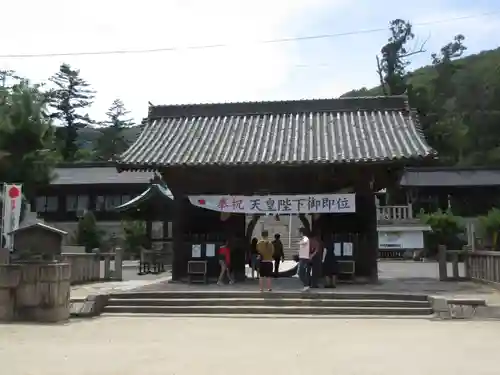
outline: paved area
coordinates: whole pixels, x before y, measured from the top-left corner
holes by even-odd
[[[133,375],[252,374],[268,374],[307,375],[311,374],[370,375],[425,375],[429,374],[450,375],[499,375],[498,348],[500,344],[500,322],[407,320],[403,319],[382,320],[366,319],[272,319],[188,318],[150,317],[144,318],[104,317],[99,319],[74,321],[66,325],[47,326],[33,325],[0,325],[0,362],[3,373],[11,375]]]
[[[500,305],[500,291],[486,285],[470,282],[439,282],[438,277],[437,263],[408,262],[402,261],[387,262],[379,262],[379,284],[369,285],[340,284],[336,290],[318,289],[324,292],[371,292],[403,293],[426,294],[431,296],[484,298],[489,305]],[[258,290],[257,280],[248,280],[243,283],[237,283],[233,285],[218,286],[214,284],[205,285],[195,284],[174,284],[164,281],[138,287],[137,290],[144,291],[179,290],[221,290]],[[289,291],[301,289],[301,285],[297,277],[274,280],[273,290],[280,291]]]
[[[334,292],[383,292],[427,294],[432,296],[455,297],[472,297],[485,299],[489,305],[500,305],[500,291],[489,286],[470,282],[439,282],[438,277],[438,266],[435,262],[393,261],[381,261],[379,265],[379,284],[373,285],[357,285],[341,284]],[[132,265],[123,269],[124,282],[113,282],[95,283],[72,287],[72,299],[79,299],[84,298],[90,294],[96,294],[134,290],[147,291],[170,290],[212,290],[222,288],[228,290],[258,290],[257,280],[251,280],[233,285],[220,287],[214,284],[204,285],[195,284],[191,285],[169,283],[171,276],[170,271],[159,275],[150,275],[138,276],[136,268]],[[275,280],[273,290],[300,290],[300,282],[296,277]],[[292,267],[295,262],[288,262],[284,267]]]
[[[126,271],[131,272],[133,271],[124,269],[123,271],[124,281],[108,282],[101,282],[71,286],[71,299],[74,300],[85,299],[88,295],[103,294],[132,290],[143,287],[150,286],[160,283],[167,283],[171,278],[171,273],[167,272],[157,275],[149,275],[137,276],[137,272],[134,268],[135,278],[126,277]]]

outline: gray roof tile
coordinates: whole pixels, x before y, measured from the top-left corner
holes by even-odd
[[[406,169],[400,181],[400,185],[406,187],[451,187],[482,186],[500,186],[500,169],[496,168],[472,168],[443,167],[427,168],[422,168]]]
[[[373,98],[356,98],[278,102],[210,104],[152,107],[150,114],[150,122],[137,140],[121,157],[119,162],[122,168],[149,168],[185,165],[220,165],[225,166],[245,164],[249,165],[366,162],[427,157],[435,154],[425,140],[414,114],[409,108],[405,97],[377,97]]]
[[[152,172],[141,172],[137,171],[131,172],[126,171],[119,173],[115,167],[109,163],[104,163],[100,166],[98,163],[88,164],[83,164],[81,165],[65,166],[57,167],[54,171],[55,177],[51,183],[51,185],[80,185],[103,184],[148,184],[153,176]]]

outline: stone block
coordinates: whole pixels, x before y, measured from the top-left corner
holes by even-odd
[[[0,288],[0,321],[9,321],[13,320],[14,316],[14,300],[12,290],[7,288]]]
[[[16,265],[12,265],[0,265],[0,288],[13,288],[17,287],[20,282],[21,276],[21,270],[20,266]]]
[[[0,321],[10,321],[14,319],[15,313],[15,289],[18,285],[20,280],[20,267],[13,265],[4,264],[0,266]]]
[[[4,248],[0,248],[0,265],[7,264],[9,264],[10,260],[10,253],[9,249]]]
[[[70,314],[70,280],[71,272],[70,265],[66,263],[23,263],[0,266],[0,320],[23,320],[39,322],[57,322],[67,320]]]

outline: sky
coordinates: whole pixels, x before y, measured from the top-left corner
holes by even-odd
[[[2,3],[3,22],[0,37],[0,55],[92,52],[120,50],[170,49],[162,52],[146,53],[22,58],[0,57],[0,69],[11,69],[35,82],[43,82],[57,71],[62,62],[80,70],[82,78],[88,81],[97,93],[89,115],[98,121],[104,119],[104,114],[114,99],[120,98],[131,112],[130,116],[138,121],[147,115],[148,101],[156,105],[336,97],[352,89],[377,85],[375,56],[387,39],[389,31],[359,32],[376,29],[386,29],[390,20],[400,18],[412,21],[418,43],[427,40],[426,52],[413,59],[411,68],[429,64],[431,53],[437,51],[457,34],[465,34],[469,54],[500,46],[500,2],[493,0],[421,0],[413,2],[389,0],[145,0],[138,1],[90,0],[83,2],[57,0],[18,0]],[[269,40],[351,32],[351,35],[276,43],[261,43]],[[221,47],[193,49],[189,47],[225,45]],[[498,12],[488,16],[479,16],[493,12]]]

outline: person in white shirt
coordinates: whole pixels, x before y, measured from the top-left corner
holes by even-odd
[[[303,285],[303,290],[305,291],[309,290],[310,261],[310,241],[306,233],[306,229],[302,227],[298,230],[302,236],[301,240],[299,242],[299,278]]]

